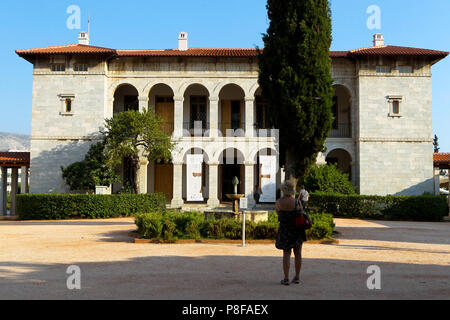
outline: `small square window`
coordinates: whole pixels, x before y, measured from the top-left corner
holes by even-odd
[[[65,64],[53,64],[51,68],[52,71],[55,72],[64,72],[66,67]]]
[[[399,72],[400,73],[404,74],[407,73],[413,73],[413,68],[410,66],[401,66],[398,68]]]
[[[75,64],[74,67],[74,71],[77,72],[87,72],[88,70],[88,65],[86,64]]]
[[[391,72],[391,68],[388,66],[377,66],[376,68],[376,72],[379,73],[389,73]]]

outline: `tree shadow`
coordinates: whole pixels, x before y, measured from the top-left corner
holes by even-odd
[[[426,244],[440,244],[445,245],[450,244],[450,239],[448,236],[450,233],[450,224],[446,223],[415,222],[379,221],[368,221],[385,227],[343,227],[339,226],[334,229],[340,233],[336,237],[339,239],[380,241],[393,242],[404,242]]]
[[[31,161],[30,174],[30,189],[31,193],[64,193],[70,191],[62,177],[61,166],[66,167],[74,163],[84,159],[91,145],[99,142],[99,133],[94,132],[88,135],[86,139],[93,139],[89,140],[37,141],[33,142],[33,149]],[[42,150],[37,153],[36,150]]]
[[[278,284],[282,277],[281,264],[281,257],[259,256],[246,256],[243,248],[244,255],[233,255],[189,257],[183,256],[153,256],[133,258],[125,261],[81,262],[73,261],[70,265],[78,265],[81,270],[81,290],[68,290],[66,282],[69,276],[66,272],[69,264],[48,264],[0,262],[0,298],[5,299],[48,299],[55,300],[78,299],[138,299],[165,300],[169,299],[190,300],[263,300],[348,299],[448,299],[450,293],[449,266],[406,264],[356,260],[318,259],[303,259],[302,284],[286,287]],[[368,290],[367,285],[367,268],[372,265],[378,265],[381,270],[381,290]]]

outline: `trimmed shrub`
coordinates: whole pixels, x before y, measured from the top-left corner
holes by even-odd
[[[218,219],[220,220],[209,219],[205,221],[203,213],[193,212],[166,211],[160,212],[141,214],[136,216],[136,224],[138,227],[138,232],[146,238],[155,239],[163,239],[169,241],[175,241],[179,238],[186,239],[225,239],[238,240],[242,239],[242,222],[234,219]],[[269,214],[269,221],[257,223],[246,221],[246,239],[260,239],[275,240],[277,236],[279,224],[277,214],[273,212]],[[330,239],[334,228],[333,216],[329,214],[315,214],[310,216],[313,222],[313,228],[307,232],[308,239],[313,240]]]
[[[428,195],[422,196],[377,196],[349,195],[322,193],[311,193],[308,209],[312,212],[327,212],[336,217],[356,218],[380,220],[396,220],[419,221],[441,221],[443,217],[448,214],[448,205],[445,197]]]
[[[308,191],[311,192],[321,191],[329,193],[348,194],[355,194],[355,190],[350,181],[348,175],[341,172],[337,167],[337,165],[330,164],[328,165],[315,165],[310,168],[306,177],[298,182],[297,185],[299,186],[303,184]]]
[[[25,220],[57,220],[79,218],[88,219],[109,218],[134,215],[140,213],[165,210],[166,200],[164,194],[134,194],[112,195],[92,195],[70,194],[59,195],[39,194],[27,194],[23,195],[19,195],[17,201],[19,218]]]
[[[163,229],[162,220],[162,214],[155,213],[151,215],[139,214],[135,216],[135,222],[138,227],[138,232],[146,238],[160,238]]]

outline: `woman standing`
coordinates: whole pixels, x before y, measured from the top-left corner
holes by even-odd
[[[300,275],[302,260],[302,256],[301,254],[303,242],[307,240],[304,228],[297,228],[296,221],[299,211],[303,210],[301,203],[295,200],[295,194],[294,183],[290,181],[287,181],[282,184],[280,188],[284,196],[278,200],[275,206],[280,224],[277,237],[276,246],[277,249],[283,250],[283,264],[284,278],[280,283],[284,285],[290,285],[289,278],[290,261],[292,250],[294,251],[295,259],[295,276],[291,283],[300,284]]]

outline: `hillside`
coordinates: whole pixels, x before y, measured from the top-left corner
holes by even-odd
[[[30,136],[28,135],[8,133],[0,132],[0,151],[7,151],[11,150],[18,151],[30,151]]]

